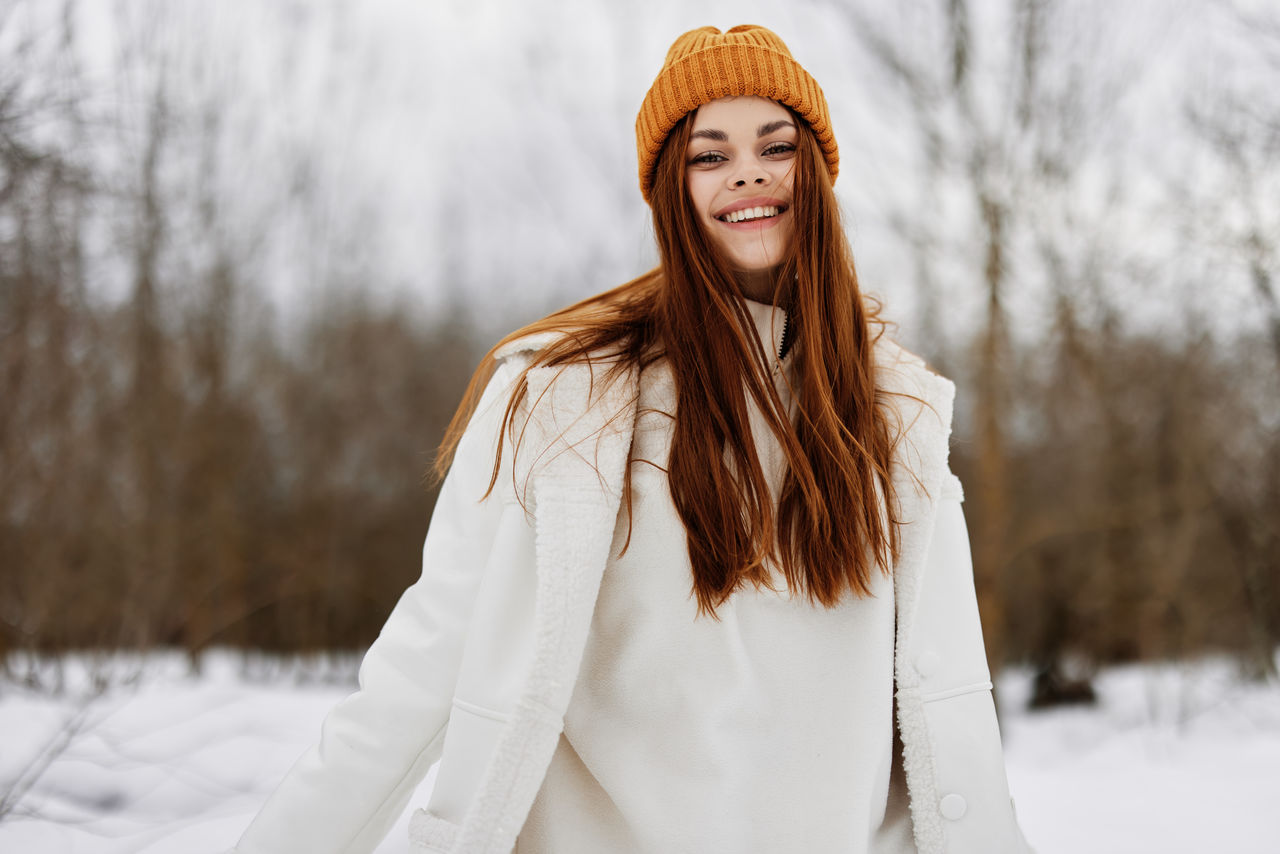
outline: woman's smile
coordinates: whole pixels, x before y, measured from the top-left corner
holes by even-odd
[[[778,225],[778,217],[787,212],[788,206],[778,200],[766,197],[757,197],[734,203],[715,215],[715,219],[726,225],[740,226],[744,228],[753,225],[759,227],[772,227]]]

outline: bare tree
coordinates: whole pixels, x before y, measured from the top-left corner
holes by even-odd
[[[1209,485],[1238,570],[1252,644],[1251,669],[1256,676],[1276,676],[1274,650],[1280,643],[1280,562],[1280,518],[1264,509],[1280,506],[1280,442],[1268,425],[1275,421],[1275,401],[1280,399],[1280,213],[1274,202],[1280,195],[1280,104],[1271,83],[1280,72],[1280,16],[1266,7],[1250,14],[1229,6],[1221,11],[1233,45],[1240,46],[1222,72],[1232,85],[1225,89],[1202,82],[1187,93],[1184,108],[1188,125],[1211,164],[1197,173],[1194,183],[1179,175],[1177,190],[1187,213],[1186,230],[1220,264],[1219,270],[1247,281],[1257,308],[1257,326],[1270,348],[1270,359],[1242,361],[1242,367],[1266,378],[1260,393],[1273,402],[1247,420],[1255,445],[1232,444],[1217,455]],[[1241,491],[1251,494],[1257,511],[1240,513],[1229,497]]]

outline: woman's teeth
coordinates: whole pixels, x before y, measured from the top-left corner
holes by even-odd
[[[780,211],[778,207],[771,206],[763,207],[757,207],[742,209],[728,214],[721,217],[722,222],[734,223],[763,218],[772,217],[778,215]]]

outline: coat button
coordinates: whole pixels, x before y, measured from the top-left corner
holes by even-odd
[[[963,817],[967,810],[967,803],[964,797],[956,793],[952,793],[943,797],[939,803],[939,810],[943,817],[949,820],[956,821]]]
[[[920,654],[917,658],[915,664],[916,670],[922,677],[927,678],[937,672],[941,662],[941,657],[935,652],[931,651],[927,651]]]

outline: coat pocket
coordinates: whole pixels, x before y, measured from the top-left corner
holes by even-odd
[[[411,817],[408,833],[413,852],[439,852],[443,854],[452,851],[460,830],[459,826],[424,809],[417,809]]]
[[[448,821],[456,826],[462,823],[478,795],[495,746],[507,723],[507,716],[455,697],[444,743],[442,757],[426,810],[432,817]]]

